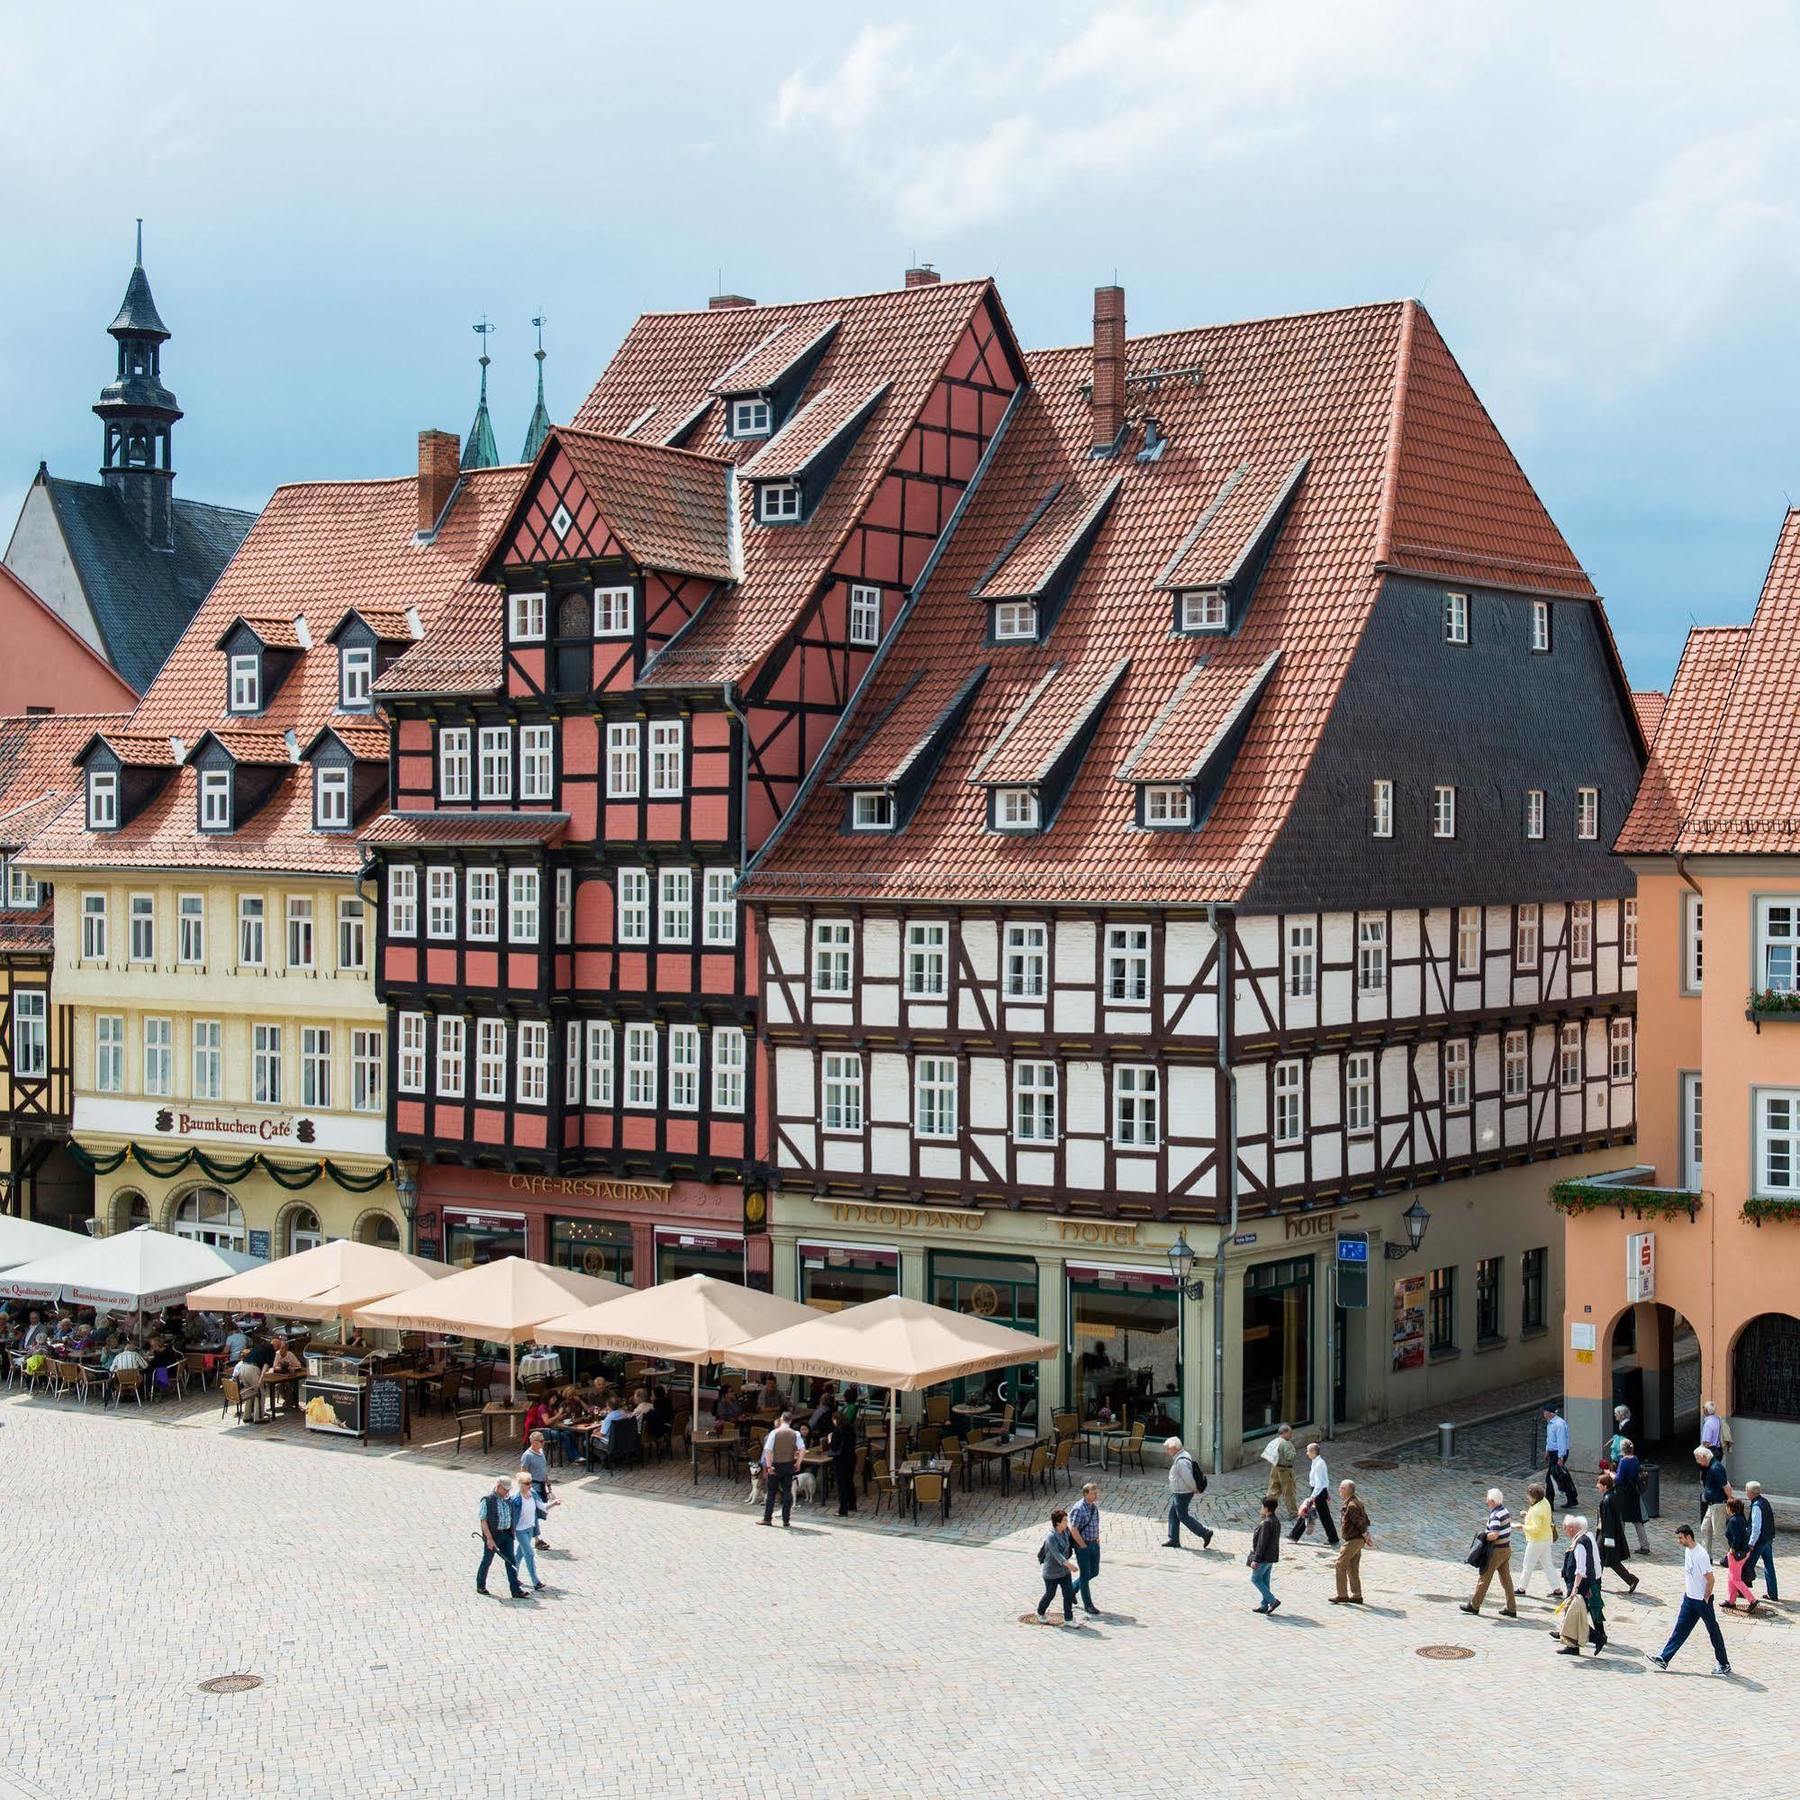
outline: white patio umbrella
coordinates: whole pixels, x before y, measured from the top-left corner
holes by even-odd
[[[76,1240],[71,1247],[0,1273],[0,1296],[24,1299],[49,1299],[113,1309],[152,1310],[184,1299],[194,1289],[255,1265],[261,1260],[141,1225],[124,1233],[88,1240]]]
[[[454,1274],[452,1265],[378,1246],[339,1238],[219,1281],[189,1294],[188,1305],[208,1310],[264,1313],[286,1318],[340,1319],[365,1304]]]
[[[80,1246],[91,1240],[73,1232],[11,1215],[0,1214],[0,1271]]]

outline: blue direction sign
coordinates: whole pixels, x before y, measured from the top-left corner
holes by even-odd
[[[1369,1245],[1366,1237],[1340,1235],[1337,1239],[1337,1260],[1342,1263],[1367,1263],[1369,1254]]]
[[[1368,1305],[1368,1273],[1369,1241],[1366,1233],[1338,1234],[1336,1241],[1336,1260],[1337,1264],[1336,1299],[1338,1306],[1348,1309],[1366,1309]]]

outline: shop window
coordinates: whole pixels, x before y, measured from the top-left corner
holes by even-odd
[[[629,1286],[633,1280],[633,1233],[630,1225],[616,1221],[552,1217],[548,1225],[548,1247],[550,1264]]]
[[[819,1310],[832,1312],[899,1293],[899,1253],[896,1249],[857,1245],[801,1243],[797,1247],[801,1301]]]
[[[656,1234],[657,1280],[659,1284],[678,1280],[692,1274],[702,1274],[742,1284],[744,1280],[744,1244],[741,1235],[720,1233],[686,1232],[670,1228],[659,1228]]]
[[[931,1253],[929,1294],[934,1304],[1034,1336],[1038,1335],[1039,1299],[1038,1264],[1031,1258],[978,1257],[935,1251]],[[1037,1421],[1039,1364],[1031,1363],[957,1380],[950,1385],[952,1404],[1015,1405],[1017,1422],[1031,1425]]]
[[[1106,1408],[1122,1421],[1143,1421],[1151,1437],[1180,1431],[1182,1370],[1179,1294],[1167,1273],[1103,1270],[1068,1265],[1071,1358],[1070,1387],[1083,1418],[1093,1418]]]
[[[497,1261],[510,1256],[525,1257],[527,1253],[526,1221],[521,1214],[482,1214],[446,1210],[444,1214],[445,1236],[445,1260],[454,1266],[467,1268]]]
[[[217,1248],[243,1253],[247,1252],[248,1236],[242,1211],[231,1195],[217,1188],[203,1187],[190,1192],[178,1203],[173,1220],[173,1229],[176,1235]]]
[[[1314,1268],[1312,1258],[1297,1258],[1253,1265],[1245,1271],[1243,1285],[1242,1406],[1241,1427],[1245,1435],[1265,1436],[1282,1423],[1298,1424],[1312,1417],[1312,1351]]]
[[[1457,1270],[1453,1265],[1433,1269],[1429,1278],[1428,1291],[1428,1348],[1433,1355],[1451,1353],[1456,1347],[1456,1284]]]

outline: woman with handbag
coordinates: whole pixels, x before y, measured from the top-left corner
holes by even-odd
[[[1613,1570],[1626,1585],[1628,1592],[1635,1592],[1640,1583],[1626,1566],[1630,1553],[1626,1543],[1623,1519],[1618,1498],[1616,1475],[1604,1471],[1598,1478],[1599,1497],[1598,1510],[1599,1543],[1602,1566]]]
[[[1643,1512],[1641,1463],[1630,1438],[1621,1438],[1620,1453],[1614,1472],[1614,1487],[1621,1524],[1628,1524],[1634,1527],[1637,1551],[1648,1554],[1650,1546],[1647,1539]]]
[[[1756,1610],[1758,1603],[1756,1595],[1744,1580],[1743,1571],[1750,1547],[1750,1523],[1743,1499],[1735,1496],[1728,1501],[1725,1534],[1727,1549],[1727,1593],[1725,1607],[1736,1610],[1740,1594],[1746,1603],[1744,1610],[1748,1612]]]

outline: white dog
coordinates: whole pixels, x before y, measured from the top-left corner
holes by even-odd
[[[749,1504],[761,1505],[765,1497],[766,1487],[766,1477],[760,1462],[753,1462],[749,1464],[750,1482]]]
[[[802,1470],[795,1478],[794,1487],[796,1496],[799,1500],[810,1503],[814,1502],[816,1497],[817,1478],[814,1472],[809,1470]]]

